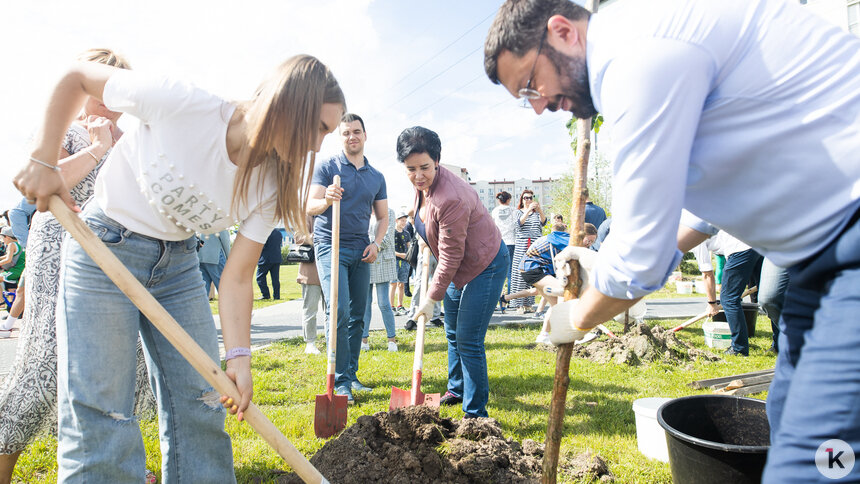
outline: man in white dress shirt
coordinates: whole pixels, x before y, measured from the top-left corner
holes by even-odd
[[[846,466],[848,452],[860,451],[860,350],[857,316],[860,311],[860,106],[860,40],[803,10],[796,2],[785,0],[660,0],[629,2],[592,16],[583,7],[567,0],[508,0],[500,9],[485,43],[485,69],[491,81],[502,84],[512,95],[528,100],[536,112],[564,109],[583,119],[600,111],[612,133],[613,187],[613,231],[603,243],[591,275],[591,285],[573,305],[567,325],[552,321],[555,342],[571,341],[664,284],[682,254],[702,241],[706,230],[688,231],[677,241],[681,208],[738,238],[780,266],[790,267],[791,280],[783,311],[777,372],[767,400],[772,442],[764,482],[813,482],[843,467],[853,481],[860,479],[860,466]]]

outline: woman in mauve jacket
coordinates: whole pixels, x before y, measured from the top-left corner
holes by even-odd
[[[434,304],[443,299],[445,331],[448,342],[448,389],[441,400],[441,404],[452,405],[462,402],[465,418],[488,417],[486,407],[489,391],[484,341],[488,325],[504,282],[509,265],[508,250],[490,214],[480,201],[475,191],[468,183],[440,165],[441,143],[437,133],[422,127],[413,127],[402,131],[397,140],[397,159],[405,165],[408,177],[416,190],[415,213],[415,227],[438,261],[435,273],[416,315],[425,314],[425,322],[431,318]]]

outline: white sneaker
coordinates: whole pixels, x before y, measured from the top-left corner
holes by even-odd
[[[309,354],[317,355],[321,354],[314,343],[307,343],[306,346],[304,353]]]
[[[0,338],[5,339],[5,338],[9,338],[11,335],[11,331],[5,330],[0,330]]]
[[[366,343],[362,342],[360,348],[361,351],[369,351],[370,349],[369,343]]]
[[[541,344],[550,345],[552,344],[548,332],[540,332],[535,341],[537,343]]]
[[[388,343],[387,350],[390,352],[396,352],[398,351],[398,347],[396,343],[397,342],[389,341]]]

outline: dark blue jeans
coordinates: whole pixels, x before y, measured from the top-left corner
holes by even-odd
[[[807,482],[833,482],[823,477],[816,466],[815,456],[823,457],[824,465],[829,465],[826,452],[820,445],[831,439],[839,439],[847,443],[855,453],[860,451],[860,321],[860,226],[858,213],[837,239],[816,255],[789,269],[789,282],[780,322],[781,331],[775,376],[767,400],[767,409],[771,430],[771,445],[763,479],[764,483]],[[860,465],[855,464],[851,472],[839,482],[860,482]],[[840,449],[831,443],[826,448]]]
[[[734,253],[729,256],[723,269],[723,278],[720,301],[732,334],[731,348],[745,355],[749,353],[748,331],[742,305],[742,294],[758,261],[762,257],[751,248],[745,251]]]
[[[280,286],[279,275],[280,263],[265,263],[263,264],[258,264],[257,269],[256,281],[261,292],[262,298],[267,299],[271,296],[270,295],[266,280],[267,274],[270,274],[272,285],[272,294],[275,299],[280,299]]]
[[[361,261],[362,250],[345,248],[341,247],[339,262],[337,329],[337,344],[335,359],[335,386],[349,386],[356,378],[361,341],[364,324],[364,317],[370,282],[370,265]],[[331,245],[317,244],[315,248],[317,260],[317,268],[326,304],[329,305],[331,300]]]
[[[496,256],[486,269],[459,290],[452,284],[448,287],[444,300],[444,322],[448,347],[448,391],[455,395],[462,397],[464,413],[487,418],[486,405],[488,401],[489,385],[484,341],[489,323],[504,283],[509,266],[508,247],[501,242]]]
[[[509,261],[507,272],[505,280],[507,283],[507,289],[506,294],[511,294],[511,273],[513,269],[513,257],[515,250],[516,245],[506,245],[507,249],[508,249]]]

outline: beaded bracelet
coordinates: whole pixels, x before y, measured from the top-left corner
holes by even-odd
[[[226,351],[225,357],[225,361],[228,361],[234,358],[242,356],[251,356],[251,349],[246,347],[236,347]]]
[[[32,157],[29,157],[29,160],[52,170],[59,172],[60,170],[59,166],[49,164],[49,163],[36,159]]]

